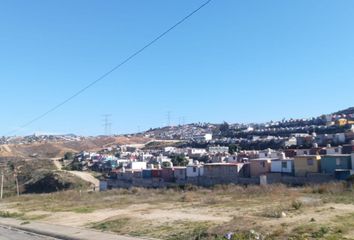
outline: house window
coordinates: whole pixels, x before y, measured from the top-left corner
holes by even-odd
[[[340,158],[336,158],[336,164],[338,167],[341,163]]]
[[[193,167],[193,171],[194,173],[197,172],[197,168],[195,167]]]
[[[261,162],[260,163],[261,167],[265,168],[265,162],[263,161]]]
[[[287,168],[287,162],[282,162],[282,168]]]
[[[314,165],[314,160],[312,159],[307,159],[307,165],[310,166]]]

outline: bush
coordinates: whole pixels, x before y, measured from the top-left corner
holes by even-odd
[[[12,213],[8,211],[0,211],[0,217],[7,218],[17,218],[22,216],[24,215],[20,213],[12,212]]]
[[[330,182],[332,183],[328,183],[319,185],[314,185],[310,187],[312,193],[319,194],[336,194],[345,192],[347,189],[346,184],[342,182]]]
[[[311,234],[313,238],[320,238],[324,237],[325,234],[329,232],[329,229],[325,227],[321,227],[318,231],[314,232]]]
[[[304,204],[300,201],[296,200],[294,200],[291,205],[292,205],[292,206],[295,210],[299,210],[302,206]]]
[[[274,208],[268,208],[263,211],[262,215],[263,217],[272,218],[280,218],[282,217],[283,209],[284,208],[278,207]]]

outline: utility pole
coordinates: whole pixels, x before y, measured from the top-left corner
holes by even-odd
[[[18,178],[16,174],[16,184],[17,196],[19,197],[20,196],[19,187]]]
[[[170,127],[171,125],[171,113],[169,110],[167,113],[167,126]]]
[[[104,134],[107,136],[111,134],[111,128],[112,124],[110,118],[113,115],[109,114],[107,114],[103,115],[104,119],[103,118],[104,124],[103,123],[104,128]]]
[[[19,190],[19,186],[18,177],[17,171],[15,168],[14,177],[15,177],[16,189],[17,196],[21,195],[20,194]]]

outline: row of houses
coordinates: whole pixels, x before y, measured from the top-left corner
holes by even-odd
[[[353,161],[353,154],[332,154],[330,155],[302,155],[296,156],[292,158],[280,159],[262,158],[264,159],[254,159],[250,160],[250,173],[251,177],[254,177],[262,175],[266,175],[272,173],[279,173],[284,175],[288,175],[298,177],[305,177],[311,174],[317,173],[324,174],[332,175],[338,179],[344,179],[350,175],[353,171],[354,164]]]
[[[272,178],[276,176],[280,177],[286,177],[296,182],[297,179],[310,182],[316,177],[320,176],[325,180],[331,180],[335,179],[344,180],[353,173],[354,163],[353,164],[354,154],[334,154],[332,155],[302,155],[291,158],[258,158],[243,162],[225,163],[208,163],[204,164],[196,162],[184,167],[167,167],[151,169],[152,168],[134,169],[125,169],[114,172],[112,172],[111,181],[122,181],[126,184],[134,185],[135,182],[143,183],[143,186],[147,187],[151,184],[159,183],[162,187],[166,183],[184,184],[189,183],[199,185],[210,185],[217,184],[238,183],[242,180],[246,183],[259,183],[259,179],[265,176]]]

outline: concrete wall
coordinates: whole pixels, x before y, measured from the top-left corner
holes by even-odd
[[[224,179],[232,179],[238,176],[238,165],[228,164],[208,164],[204,165],[204,175],[202,175],[209,178]]]
[[[186,168],[175,168],[174,175],[175,180],[178,181],[182,181],[186,180],[187,177],[186,172]]]
[[[252,185],[256,185],[260,184],[260,177],[250,178],[245,178],[237,177],[225,179],[226,178],[215,178],[202,176],[200,177],[192,177],[185,180],[179,180],[173,183],[166,182],[160,178],[142,179],[144,178],[132,179],[111,179],[107,180],[108,188],[125,188],[136,187],[155,188],[174,187],[183,185],[190,184],[198,186],[209,187],[222,184],[229,184]],[[280,174],[267,174],[267,183],[270,184],[281,183],[291,185],[301,185],[313,183],[317,183],[316,184],[329,182],[335,180],[334,176],[330,174],[314,173],[310,173],[305,177],[284,176]]]
[[[191,165],[186,167],[186,173],[187,177],[194,177],[203,176],[204,174],[204,167],[201,165]]]

